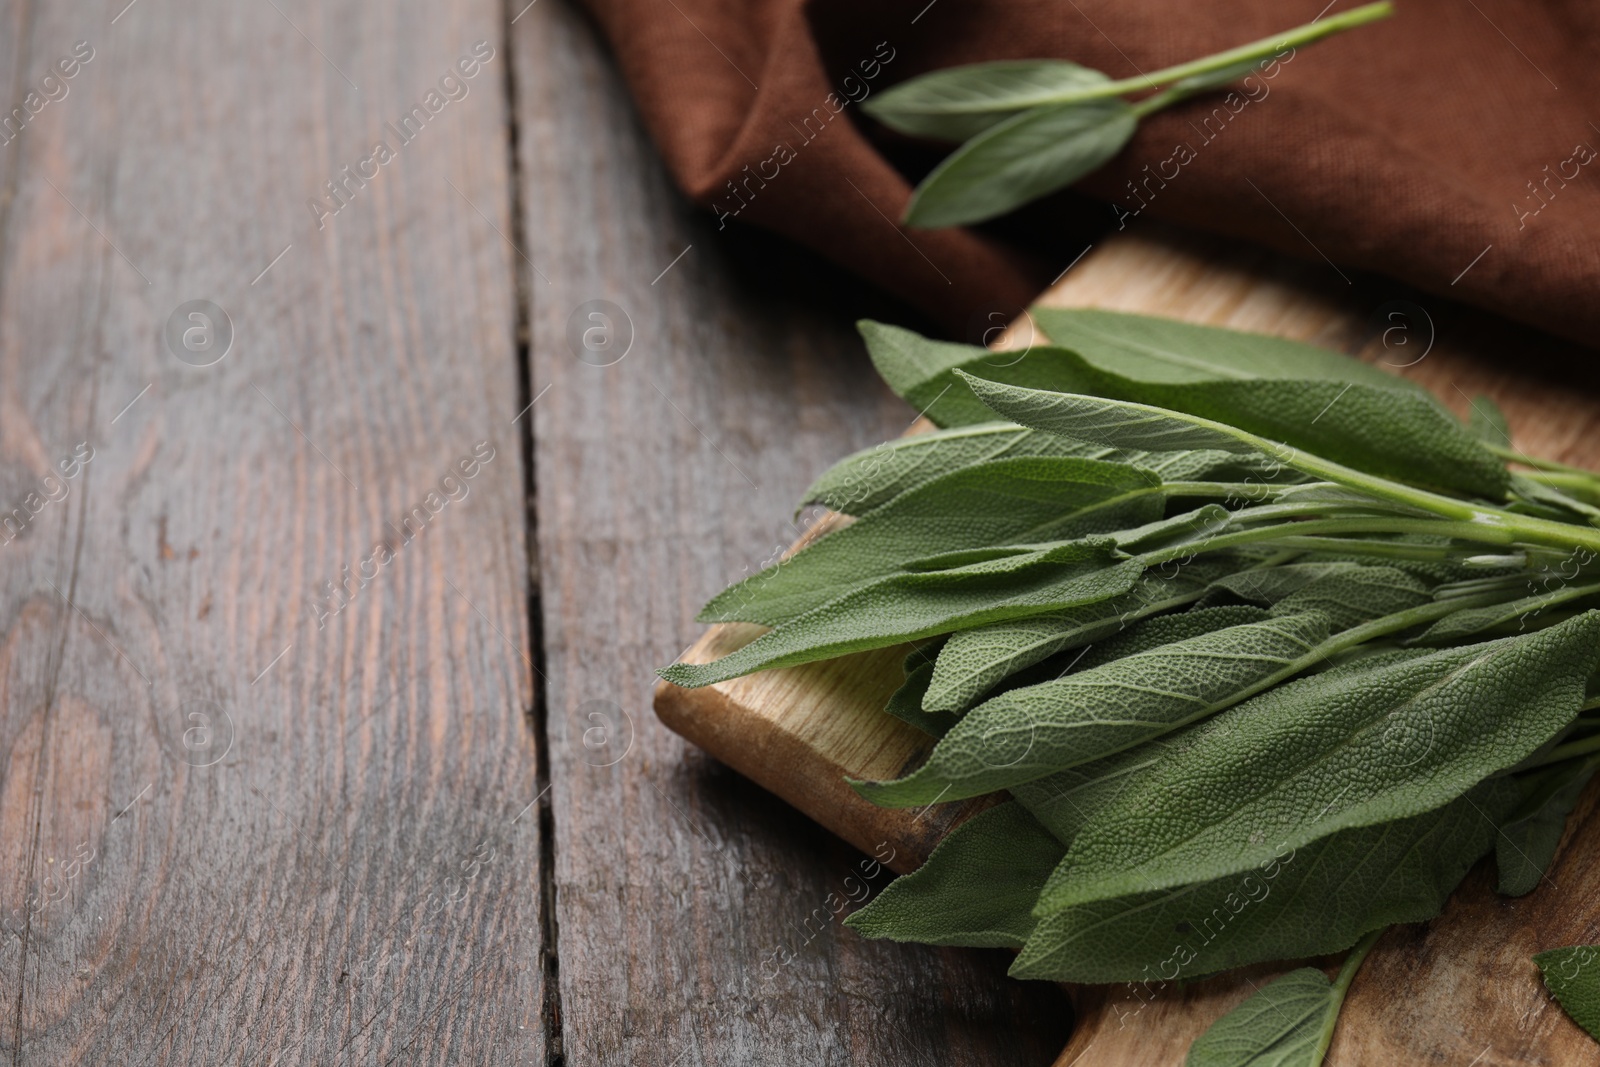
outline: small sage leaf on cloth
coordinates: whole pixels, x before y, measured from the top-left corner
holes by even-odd
[[[985,130],[946,158],[918,187],[906,211],[906,224],[919,227],[940,227],[969,224],[992,218],[1072,183],[1095,170],[1120,152],[1137,127],[1135,111],[1123,101],[1111,99],[1079,104],[1049,106],[1023,112]]]
[[[863,103],[863,110],[882,123],[906,135],[953,141],[965,141],[1020,111],[1047,104],[1062,93],[1105,86],[1110,80],[1101,72],[1064,60],[1015,60],[966,65],[932,72],[899,84]]]

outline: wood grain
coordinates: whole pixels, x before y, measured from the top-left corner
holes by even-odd
[[[1306,340],[1375,360],[1425,384],[1460,413],[1479,394],[1501,403],[1514,429],[1515,445],[1533,455],[1599,467],[1600,383],[1582,351],[1486,316],[1365,279],[1354,285],[1335,270],[1150,227],[1105,241],[1041,298],[1041,304],[1140,311]],[[1576,819],[1558,863],[1541,889],[1517,902],[1498,899],[1485,872],[1474,873],[1438,921],[1392,932],[1380,942],[1354,986],[1327,1063],[1413,1063],[1547,1064],[1597,1061],[1593,1042],[1548,1001],[1528,959],[1532,952],[1600,937],[1600,923],[1585,903],[1600,896],[1600,828]],[[850,840],[883,834],[907,843],[909,855],[928,841],[915,812],[883,812],[830,801],[839,775],[872,776],[883,766],[916,759],[926,744],[910,727],[868,713],[899,676],[893,656],[766,672],[698,691],[661,686],[656,705],[664,720]],[[1058,1067],[1180,1064],[1194,1035],[1285,968],[1267,964],[1157,993],[1096,986],[1072,991],[1079,1023]],[[684,655],[693,661],[714,658],[750,634],[716,626]],[[1042,335],[1026,320],[1013,325],[1008,345],[1024,346]],[[840,733],[855,722],[870,723],[870,740],[841,740]],[[1589,790],[1583,811],[1593,808],[1600,790]]]
[[[73,3],[10,4],[0,24],[21,29],[19,77],[0,77],[0,92],[36,82],[78,40],[96,55],[0,156],[12,187],[0,254],[0,514],[18,506],[80,442],[95,450],[89,465],[0,552],[0,1051],[8,1064],[307,1063],[545,1063],[537,821],[516,816],[536,796],[521,462],[517,445],[515,313],[510,232],[504,52],[408,146],[384,131],[477,41],[497,42],[502,12],[486,0],[325,8],[295,0],[239,5]],[[189,299],[211,299],[230,313],[235,338],[226,359],[204,368],[181,362],[162,340],[169,313]],[[382,137],[399,153],[319,231],[306,202]],[[392,529],[482,440],[496,455],[409,541]],[[395,555],[336,615],[316,621],[318,584],[352,570],[386,537]]]
[[[1058,993],[1005,982],[1006,956],[865,943],[839,926],[836,902],[863,890],[865,857],[683,743],[649,713],[654,668],[672,660],[700,629],[692,618],[703,599],[795,538],[788,516],[798,492],[840,451],[897,433],[914,414],[876,382],[849,324],[862,304],[832,269],[787,247],[720,230],[673,194],[590,27],[561,4],[539,3],[516,22],[521,162],[530,260],[531,357],[541,609],[545,637],[563,1042],[569,1064],[1007,1064],[1048,1061],[1066,1035],[1065,1005]],[[634,340],[624,359],[607,367],[581,362],[568,342],[568,324],[579,305],[603,298],[630,318]]]

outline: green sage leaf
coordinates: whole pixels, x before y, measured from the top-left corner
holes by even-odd
[[[1493,499],[1504,499],[1511,477],[1500,460],[1434,404],[1399,391],[1351,382],[1251,380],[1168,386],[1128,386],[1143,398],[1137,403],[1096,396],[1050,392],[1010,385],[957,370],[978,397],[1000,415],[1025,425],[1115,447],[1153,450],[1198,449],[1258,452],[1278,441],[1358,470],[1419,485]],[[1296,466],[1294,455],[1280,456],[1285,465]]]
[[[1333,832],[1419,814],[1448,802],[1490,774],[1512,766],[1540,747],[1578,714],[1600,641],[1600,612],[1591,612],[1534,634],[1425,654],[1381,655],[1278,687],[1196,725],[1140,782],[1084,825],[1040,901],[1044,912],[1080,903],[1225,876],[1257,865],[1280,847],[1297,848]]]
[[[847,918],[846,924],[867,937],[973,947],[1019,947],[1026,942],[1035,925],[1031,910],[1038,891],[1062,855],[1063,846],[1019,805],[1007,802],[981,812],[959,826],[939,844],[921,868],[894,881],[870,903]]]
[[[1586,758],[1567,761],[1527,776],[1527,791],[1520,805],[1505,820],[1496,839],[1496,859],[1499,892],[1509,896],[1523,896],[1538,886],[1555,855],[1570,813],[1597,766],[1596,759]]]
[[[1241,456],[1222,452],[1178,453],[1131,452],[1110,448],[997,421],[959,426],[896,439],[848,456],[819,477],[802,497],[801,505],[818,504],[849,515],[863,516],[908,491],[957,470],[1006,459],[1030,456],[1061,456],[1130,464],[1150,471],[1165,481],[1243,481],[1248,478],[1261,479],[1261,465]]]
[[[1081,647],[1118,633],[1131,622],[1199,600],[1222,567],[1218,564],[1193,564],[1145,575],[1128,594],[1100,604],[999,622],[954,633],[940,651],[923,702],[928,711],[960,712],[1001,681],[1060,652]]]
[[[1398,613],[1432,601],[1432,593],[1426,585],[1410,574],[1392,567],[1355,565],[1338,569],[1321,576],[1286,596],[1273,606],[1273,614],[1293,615],[1315,611],[1326,617],[1334,631],[1344,630],[1377,618]]]
[[[910,79],[869,99],[862,106],[865,112],[891,128],[907,135],[954,141],[965,141],[1020,111],[1046,104],[1063,92],[1095,88],[1110,83],[1102,72],[1063,60],[1014,60],[972,64],[939,70]]]
[[[1363,565],[1352,561],[1317,561],[1313,562],[1298,562],[1249,570],[1222,576],[1214,581],[1215,586],[1243,599],[1266,605],[1275,605],[1299,590],[1326,576],[1339,574]]]
[[[1509,424],[1503,412],[1491,397],[1480,395],[1470,401],[1470,410],[1468,420],[1468,432],[1489,446],[1508,447],[1511,441]]]
[[[1600,946],[1579,945],[1555,949],[1538,954],[1532,957],[1541,970],[1546,987],[1571,1018],[1592,1037],[1600,1041]]]
[[[968,368],[980,363],[1021,367],[1029,361],[1019,360],[1015,353],[993,352],[982,347],[927,339],[912,330],[863,319],[856,324],[876,370],[892,390],[938,426],[947,428],[994,421],[994,412],[976,398],[952,373],[957,368]],[[1051,380],[1062,376],[1043,366],[1051,361],[1035,360],[1028,370],[1042,369]]]
[[[892,694],[884,709],[886,713],[934,737],[942,737],[960,719],[956,715],[945,712],[929,712],[923,710],[923,701],[933,674],[937,647],[925,646],[908,653],[903,665],[905,679],[901,686]]]
[[[799,505],[820,504],[839,512],[861,517],[912,489],[959,470],[989,462],[1025,456],[1072,456],[1100,460],[1119,460],[1123,452],[1017,426],[1008,422],[988,422],[898,438],[854,454],[831,467],[806,490]]]
[[[1114,560],[1113,541],[1091,538],[1038,551],[946,571],[898,574],[860,588],[765,633],[733,653],[707,664],[676,663],[658,672],[662,677],[680,686],[698,687],[761,670],[825,659],[864,649],[883,647],[995,621],[1095,603],[1128,592],[1144,570],[1139,560]]]
[[[936,167],[915,190],[904,217],[907,225],[930,228],[969,224],[992,218],[1079,180],[1117,155],[1135,131],[1138,122],[1133,108],[1119,99],[1108,99],[1082,103],[1045,106],[1022,112],[971,138]]]
[[[1337,832],[1296,849],[1283,848],[1248,870],[1221,878],[1067,907],[1042,918],[1010,971],[1014,977],[1085,983],[1184,980],[1258,962],[1300,959],[1344,950],[1369,931],[1400,923],[1419,922],[1435,917],[1471,866],[1492,847],[1496,822],[1517,803],[1518,789],[1501,778],[1485,782],[1449,804],[1414,817]]]
[[[1260,379],[1357,383],[1424,397],[1433,402],[1431,396],[1412,382],[1335,351],[1279,337],[1150,316],[1093,309],[1069,309],[1034,306],[1029,312],[1053,344],[1075,352],[1089,367],[1148,385],[1188,385],[1220,381]]]
[[[1320,1067],[1323,1057],[1323,1037],[1334,1025],[1343,999],[1323,971],[1306,966],[1290,972],[1267,984],[1217,1021],[1191,1044],[1185,1067]]]
[[[958,470],[914,488],[853,523],[827,535],[795,554],[726,589],[703,608],[700,621],[751,621],[773,626],[785,623],[871,582],[906,570],[913,562],[963,552],[992,553],[990,546],[1063,540],[1147,522],[1161,515],[1165,503],[1156,475],[1125,465],[1077,458],[1032,456],[1012,458]]]
[[[1266,620],[1259,609],[1223,608],[1212,611],[1257,616],[1258,620],[1214,630],[1127,655],[1056,680],[1003,693],[973,708],[938,742],[924,766],[897,781],[856,785],[857,791],[876,804],[901,807],[964,799],[1032,780],[1121,751],[1215,713],[1274,682],[1328,635],[1328,619],[1318,611]],[[1183,615],[1150,620],[1142,630],[1184,622]]]

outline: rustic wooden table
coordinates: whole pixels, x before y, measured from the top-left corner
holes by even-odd
[[[0,239],[0,1054],[9,1064],[472,1064],[1049,1063],[1069,1023],[1059,991],[1005,981],[1006,956],[864,943],[830,917],[861,856],[667,732],[649,711],[653,671],[694,638],[699,603],[794,537],[779,515],[828,461],[900,431],[912,414],[875,382],[848,324],[862,303],[832,268],[706,220],[672,191],[592,28],[568,0],[324,5],[288,0],[233,5],[17,0],[0,5]]]

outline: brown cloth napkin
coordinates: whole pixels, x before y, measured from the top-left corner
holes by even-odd
[[[1380,272],[1429,292],[1474,303],[1588,344],[1600,344],[1600,15],[1596,0],[1398,0],[1396,16],[1298,50],[1268,77],[1193,100],[1150,118],[1115,161],[1076,186],[1099,202],[1076,201],[1116,229],[1159,218],[1251,240],[1328,265],[1347,280],[1358,268]],[[974,318],[1025,305],[1066,261],[1046,270],[1002,239],[970,229],[908,230],[897,225],[912,185],[885,154],[924,168],[949,148],[917,145],[882,128],[858,108],[869,95],[934,68],[990,60],[1057,56],[1124,78],[1274,34],[1317,17],[1324,1],[1044,0],[589,0],[614,49],[646,122],[679,184],[728,226],[752,222],[798,240],[919,307],[954,334],[970,334]]]

